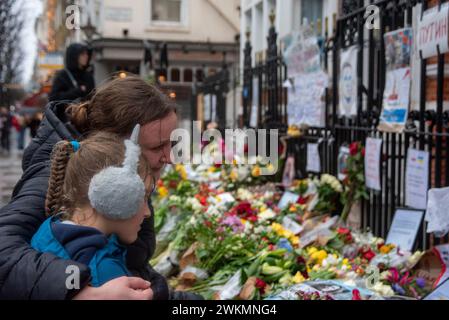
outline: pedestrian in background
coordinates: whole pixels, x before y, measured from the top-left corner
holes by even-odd
[[[92,75],[88,70],[91,56],[89,52],[89,48],[85,45],[78,43],[73,43],[66,49],[65,62],[65,68],[59,71],[54,78],[51,91],[49,95],[49,101],[63,101],[72,102],[76,100],[84,101],[87,100],[88,96],[95,87],[94,79]],[[62,107],[58,111],[58,116],[63,116],[65,112],[65,107],[69,104],[61,104]]]
[[[8,154],[10,151],[10,136],[12,124],[12,116],[10,111],[9,108],[5,107],[1,107],[0,110],[0,116],[2,125],[1,132],[1,139],[0,137],[2,150],[6,151]]]

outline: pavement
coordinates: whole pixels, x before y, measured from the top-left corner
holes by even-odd
[[[19,151],[17,148],[17,136],[15,130],[12,130],[11,141],[11,149],[10,153],[6,153],[4,150],[0,150],[0,208],[7,204],[10,200],[13,189],[17,182],[20,178],[22,174],[22,170],[21,166],[23,151]],[[29,132],[27,130],[26,135],[26,146],[30,140],[29,136]]]

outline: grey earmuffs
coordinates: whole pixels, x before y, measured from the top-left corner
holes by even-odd
[[[131,218],[136,214],[143,202],[145,197],[145,186],[142,178],[138,175],[137,170],[141,151],[138,143],[138,139],[140,131],[140,126],[138,123],[133,130],[132,134],[129,140],[124,141],[126,147],[125,156],[122,167],[109,167],[104,169],[95,175],[92,179],[89,186],[88,195],[91,205],[96,211],[111,219],[120,220]]]

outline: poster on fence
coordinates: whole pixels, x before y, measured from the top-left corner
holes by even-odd
[[[405,185],[406,206],[413,208],[426,210],[427,206],[427,196],[429,180],[429,152],[412,149],[409,149],[407,155]]]
[[[448,208],[449,202],[449,187],[444,188],[433,188],[429,190],[428,195],[427,209],[426,212],[425,219],[427,223],[427,233],[433,233],[437,237],[444,237],[449,231],[449,212]]]
[[[290,125],[305,125],[317,127],[324,127],[325,121],[325,104],[323,98],[325,89],[328,85],[328,76],[323,72],[317,72],[315,73],[299,76],[293,79],[292,83],[288,88],[288,103],[287,107],[288,123]]]
[[[351,46],[341,53],[340,68],[339,91],[339,116],[351,117],[357,115],[357,70],[358,50],[358,46]]]
[[[438,53],[437,47],[439,47],[439,52],[444,53],[449,52],[449,44],[448,39],[449,33],[449,5],[446,3],[441,6],[440,10],[437,6],[423,12],[422,18],[419,22],[417,39],[418,43],[418,50],[421,51],[422,57],[424,59],[437,55]]]
[[[383,99],[383,109],[380,118],[380,122],[378,128],[380,131],[391,132],[403,132],[407,120],[410,97],[410,92],[411,76],[410,67],[387,71],[386,82]]]
[[[373,190],[380,191],[381,189],[381,166],[380,168],[381,160],[381,154],[382,140],[377,138],[372,138],[368,137],[366,140],[365,155],[365,177],[366,187]]]
[[[386,80],[383,99],[383,109],[380,118],[379,130],[389,132],[403,132],[407,119],[410,100],[411,74],[410,62],[412,51],[412,38],[413,31],[410,27],[387,33],[384,36],[386,64]]]
[[[288,90],[288,102],[287,106],[288,124],[299,126],[304,125],[318,127],[324,127],[325,115],[325,111],[324,94],[329,82],[328,75],[322,70],[321,63],[320,50],[317,37],[308,26],[300,28],[300,31],[293,34],[286,43],[287,47],[284,53],[284,57],[287,67],[289,79],[283,84]]]
[[[308,74],[322,71],[321,64],[320,49],[318,43],[318,39],[314,31],[308,26],[310,25],[300,26],[300,30],[284,37],[282,41],[285,45],[284,58],[287,68],[287,78],[294,78],[300,75]]]
[[[317,143],[308,143],[307,146],[307,162],[306,171],[311,172],[320,173],[321,171],[321,162],[319,152],[319,144]]]

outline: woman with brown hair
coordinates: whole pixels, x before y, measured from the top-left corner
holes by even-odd
[[[97,288],[87,286],[91,277],[89,268],[84,264],[71,260],[65,260],[48,253],[40,253],[30,247],[30,240],[45,220],[45,202],[50,172],[50,154],[55,144],[62,140],[81,140],[98,131],[114,133],[124,138],[128,138],[136,123],[141,125],[139,144],[152,172],[156,179],[165,165],[170,162],[170,152],[171,146],[170,135],[177,125],[177,119],[175,107],[171,101],[157,89],[139,78],[129,76],[123,79],[118,78],[106,84],[95,93],[90,101],[70,107],[66,113],[57,110],[66,106],[57,102],[50,104],[45,111],[45,115],[36,137],[25,151],[22,163],[24,173],[14,190],[11,202],[0,210],[0,299],[69,299],[73,298],[86,299],[133,299],[137,297],[148,299],[141,289],[147,289],[150,280],[155,299],[170,299],[166,280],[152,269],[148,262],[155,249],[154,221],[153,216],[143,222],[136,241],[127,247],[127,267],[136,278],[126,277],[115,279]],[[79,269],[80,288],[67,288],[66,283],[67,276],[66,269],[75,266]]]

